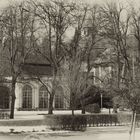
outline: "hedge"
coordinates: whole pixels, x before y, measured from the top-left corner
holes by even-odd
[[[117,113],[119,114],[94,114],[76,115],[75,116],[69,115],[45,115],[44,124],[48,125],[51,129],[55,130],[56,129],[74,130],[85,130],[87,126],[91,127],[92,126],[97,126],[95,127],[102,126],[106,126],[127,125],[131,123],[131,114],[121,114]],[[137,120],[140,120],[140,116],[137,116]]]
[[[79,115],[75,115],[74,117],[71,115],[44,115],[44,120],[30,120],[32,119],[26,120],[14,120],[8,119],[10,120],[4,119],[0,120],[0,126],[34,126],[45,125],[49,127],[54,130],[56,129],[73,130],[85,130],[87,126],[104,126],[121,125],[127,125],[131,123],[131,114],[122,114],[118,113],[116,114],[93,114]],[[138,114],[136,120],[137,124],[139,124],[140,122],[140,114]]]
[[[74,130],[82,131],[86,130],[87,122],[86,116],[82,115],[74,115],[76,116],[68,115],[45,115],[45,119],[44,123],[49,126],[50,126],[50,129],[54,130],[59,129],[68,130],[72,130],[76,131]]]

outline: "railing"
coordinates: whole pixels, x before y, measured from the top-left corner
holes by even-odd
[[[129,114],[109,114],[111,115],[107,114],[93,114],[91,115],[86,115],[87,121],[87,126],[91,127],[98,126],[96,127],[101,126],[112,126],[123,125],[127,125],[131,123],[131,115]]]
[[[10,110],[8,109],[0,109],[0,119],[9,119],[9,114]]]

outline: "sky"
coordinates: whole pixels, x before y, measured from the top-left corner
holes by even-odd
[[[75,2],[76,1],[83,3],[85,3],[86,2],[91,4],[92,3],[96,3],[100,4],[105,2],[108,1],[108,2],[111,1],[119,1],[125,3],[129,2],[130,3],[134,3],[136,5],[140,5],[140,0],[70,0]],[[0,0],[0,8],[5,6],[10,2],[13,0]],[[19,1],[21,0],[16,0]]]
[[[77,2],[82,3],[95,4],[93,3],[98,4],[102,4],[108,2],[115,2],[113,1],[117,2],[116,1],[125,5],[134,5],[134,7],[138,7],[139,6],[140,8],[140,0],[65,0],[68,1]],[[0,0],[0,10],[1,10],[9,4],[12,2],[10,1],[19,1],[17,2],[22,1],[24,0]],[[67,36],[73,36],[72,32],[71,31],[68,33],[71,33]],[[37,0],[39,1],[41,0]],[[71,30],[73,29],[69,29]]]
[[[0,0],[0,8],[5,6],[8,2],[7,0]]]
[[[74,1],[78,2],[83,3],[86,3],[84,2],[91,4],[96,3],[101,4],[105,2],[114,1],[118,1],[125,4],[129,4],[127,3],[132,4],[132,2],[135,6],[139,6],[140,8],[140,0],[72,0],[71,1],[76,2]],[[0,9],[4,7],[9,3],[11,3],[11,1],[22,1],[20,0],[0,0]],[[69,2],[70,0],[68,0]]]

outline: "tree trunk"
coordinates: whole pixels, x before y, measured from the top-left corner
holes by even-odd
[[[57,88],[56,81],[57,71],[57,67],[55,66],[53,66],[53,77],[52,86],[52,90],[50,95],[49,102],[48,114],[53,114],[53,103],[55,94],[56,86]]]
[[[50,93],[49,103],[48,114],[53,114],[53,103],[54,95],[52,95],[55,93],[52,93],[51,95]]]
[[[135,127],[136,115],[136,111],[133,110],[132,117],[131,126],[130,131],[129,135],[130,134],[129,140],[135,140]]]
[[[138,56],[139,54],[138,60],[140,63],[140,40],[138,40]]]
[[[121,68],[120,63],[120,53],[118,49],[117,56],[117,85],[119,90],[120,86],[120,77],[121,69],[120,66]]]
[[[74,116],[74,109],[72,107],[72,116]]]
[[[81,102],[81,110],[82,108],[81,113],[84,114],[85,114],[85,108],[84,99],[82,97]]]
[[[74,103],[72,101],[71,104],[72,116],[74,116],[74,109],[75,111]]]
[[[82,112],[80,113],[85,114],[85,107],[83,105],[82,110]]]
[[[76,94],[72,93],[71,92],[70,103],[70,107],[72,111],[72,115],[74,116],[75,105],[75,101],[74,97],[75,99],[74,95]]]
[[[15,90],[16,80],[13,80],[12,78],[12,82],[11,93],[11,104],[10,115],[10,119],[14,119],[14,115],[15,103],[16,98],[15,94]]]

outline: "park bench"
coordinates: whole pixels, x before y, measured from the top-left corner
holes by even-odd
[[[0,109],[0,119],[9,119],[9,114],[10,110],[8,109]]]

